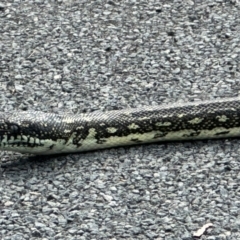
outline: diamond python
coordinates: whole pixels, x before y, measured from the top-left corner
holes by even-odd
[[[3,150],[34,154],[38,155],[77,152],[121,146],[162,141],[187,140],[218,138],[236,137],[240,136],[240,98],[225,99],[210,101],[147,107],[133,109],[117,110],[106,112],[96,112],[85,114],[79,114],[75,115],[47,113],[35,111],[19,111],[0,113],[0,149]]]

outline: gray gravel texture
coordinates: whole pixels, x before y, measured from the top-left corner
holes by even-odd
[[[173,0],[169,1],[139,0],[112,1],[98,0],[65,1],[35,0],[2,0],[0,4],[0,110],[27,109],[54,112],[90,112],[96,110],[108,110],[176,102],[181,102],[237,96],[240,90],[239,71],[240,36],[240,4],[238,0]],[[4,240],[39,239],[52,240],[59,239],[148,239],[187,240],[194,239],[193,233],[209,222],[214,226],[207,229],[199,239],[240,239],[240,190],[239,139],[225,140],[156,144],[50,157],[32,157],[25,155],[1,152],[0,199],[0,238]]]

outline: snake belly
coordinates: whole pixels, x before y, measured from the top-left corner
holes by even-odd
[[[53,154],[77,152],[121,146],[163,141],[190,140],[220,138],[236,137],[240,136],[240,98],[225,99],[210,101],[147,107],[121,110],[115,110],[107,112],[96,112],[85,114],[61,114],[47,113],[36,111],[17,111],[0,113],[0,149],[2,150],[41,155],[46,154]]]

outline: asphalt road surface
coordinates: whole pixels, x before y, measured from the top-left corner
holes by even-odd
[[[5,112],[13,109],[79,113],[168,103],[194,101],[238,96],[240,88],[239,71],[240,37],[240,4],[238,0],[176,0],[166,1],[144,0],[106,1],[102,0],[60,0],[56,1],[44,0],[27,1],[17,0],[2,0],[0,6],[0,111]],[[240,139],[227,139],[223,140],[152,144],[104,150],[85,153],[46,157],[34,157],[8,152],[1,152],[0,185],[0,238],[4,240],[41,239],[47,240],[118,239],[190,240],[196,238],[213,240],[230,239],[240,239],[240,186],[240,163]]]

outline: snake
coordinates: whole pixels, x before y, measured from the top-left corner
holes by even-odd
[[[67,113],[47,113],[39,111],[20,111],[20,110],[0,112],[0,150],[39,155],[70,153],[95,150],[100,149],[148,143],[176,141],[188,141],[206,139],[227,138],[240,136],[240,98],[236,97],[234,98],[224,98],[215,100],[168,104],[164,104],[157,106],[149,106],[107,111],[96,111],[88,113],[71,114]]]

